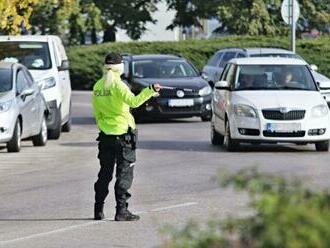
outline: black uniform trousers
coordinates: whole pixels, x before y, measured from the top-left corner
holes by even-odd
[[[117,208],[127,208],[127,200],[132,196],[128,191],[132,185],[133,177],[134,163],[136,160],[136,151],[137,131],[130,128],[126,134],[117,136],[113,135],[107,135],[101,131],[97,140],[99,142],[98,147],[99,151],[98,158],[99,159],[101,168],[98,174],[98,179],[94,185],[95,193],[95,204],[103,204],[109,192],[108,187],[113,177],[114,168],[116,163],[116,181],[114,189],[115,189],[115,196]]]

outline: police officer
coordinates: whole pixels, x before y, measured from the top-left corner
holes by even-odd
[[[136,159],[136,150],[137,133],[134,119],[130,112],[130,108],[137,108],[153,96],[157,94],[161,88],[159,84],[154,84],[144,89],[141,93],[136,96],[131,92],[126,84],[121,80],[120,75],[124,72],[124,67],[121,55],[116,53],[110,53],[105,57],[104,73],[103,77],[95,83],[93,90],[93,96],[92,100],[95,118],[100,132],[97,141],[99,141],[98,146],[99,151],[98,156],[100,163],[100,170],[98,174],[98,179],[94,185],[95,193],[94,220],[100,220],[104,219],[103,207],[105,199],[109,192],[108,189],[109,184],[112,179],[114,170],[116,163],[116,177],[115,190],[116,208],[115,221],[132,221],[139,220],[139,216],[131,213],[128,209],[128,205],[127,200],[132,196],[128,192],[132,184],[134,164]]]

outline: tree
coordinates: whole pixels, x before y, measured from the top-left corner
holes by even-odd
[[[281,8],[282,0],[232,0],[230,1],[222,0],[218,8],[218,19],[221,24],[219,29],[216,31],[227,32],[234,34],[265,35],[286,35],[289,31],[289,26],[282,21],[281,12]],[[304,32],[308,32],[314,29],[324,31],[329,27],[330,19],[330,0],[299,0],[300,8],[300,17],[297,24],[297,29],[299,33]]]
[[[94,0],[95,4],[102,12],[102,18],[103,22],[104,32],[103,42],[113,41],[117,40],[115,35],[119,27],[120,28],[126,30],[128,36],[134,40],[138,40],[146,30],[146,23],[156,23],[156,20],[152,18],[151,14],[157,10],[156,4],[160,0],[120,0],[122,1],[114,0]]]
[[[193,26],[200,27],[202,26],[200,22],[201,19],[208,19],[216,16],[217,12],[217,7],[221,1],[219,0],[210,0],[206,1],[192,0],[166,0],[168,6],[168,10],[175,10],[176,14],[172,24],[167,27],[167,29],[173,29],[176,27],[184,27],[184,28]]]
[[[14,34],[20,34],[24,30],[30,28],[29,19],[33,10],[34,5],[40,1],[38,0],[0,0],[0,28],[3,33]]]
[[[300,0],[299,2],[301,6],[300,8],[301,10],[301,15],[298,23],[301,28],[301,31],[308,32],[309,32],[314,29],[316,29],[320,31],[324,31],[328,28],[330,27],[330,0]]]
[[[229,1],[223,0],[221,4],[218,9],[218,18],[220,23],[220,27],[218,31],[231,33],[232,34],[262,35],[274,35],[277,31],[270,14],[267,6],[264,0],[239,0]]]

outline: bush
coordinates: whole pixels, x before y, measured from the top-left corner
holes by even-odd
[[[73,89],[91,89],[96,80],[101,77],[102,71],[102,66],[105,55],[110,51],[114,51],[122,53],[141,54],[179,54],[192,61],[200,71],[209,58],[218,50],[225,47],[275,47],[289,48],[289,39],[286,37],[261,37],[239,36],[232,36],[219,39],[205,40],[192,40],[176,42],[127,42],[107,43],[98,45],[82,46],[76,46],[68,48],[68,55],[71,65],[71,79]],[[324,37],[319,39],[309,40],[298,40],[297,45],[297,52],[310,63],[318,65],[320,72],[330,76],[330,67],[328,66],[330,62],[330,37]]]
[[[238,190],[243,190],[248,192],[251,200],[250,205],[253,210],[254,214],[241,218],[229,218],[223,221],[212,221],[204,229],[193,223],[188,224],[183,230],[172,230],[171,240],[164,247],[172,248],[195,247],[207,248],[224,247],[250,248],[255,247],[265,247],[269,248],[282,247],[321,247],[330,247],[330,196],[329,192],[313,192],[304,188],[298,180],[288,181],[280,177],[259,174],[254,168],[253,170],[242,170],[238,174],[229,176],[222,181],[222,185],[226,187],[233,186]]]

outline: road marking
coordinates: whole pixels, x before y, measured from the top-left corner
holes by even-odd
[[[46,232],[34,234],[27,236],[22,237],[9,240],[0,241],[0,245],[4,245],[14,243],[20,241],[32,239],[49,235],[64,232],[89,226],[94,225],[106,223],[108,221],[113,219],[106,218],[106,219],[99,221],[92,221],[87,223],[76,225],[66,227]],[[186,207],[187,207],[199,204],[196,202],[188,202],[180,204],[179,204],[163,207],[152,209],[148,211],[140,211],[136,213],[138,214],[143,214],[153,212],[160,212],[172,209]]]

